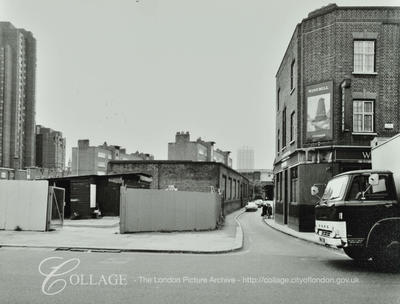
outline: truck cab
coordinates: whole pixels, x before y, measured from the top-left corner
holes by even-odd
[[[315,208],[315,232],[322,243],[344,249],[347,255],[356,260],[367,260],[371,258],[381,267],[400,268],[400,207],[392,172],[380,170],[359,170],[342,173],[336,176],[329,181],[322,196],[318,196],[318,188],[314,185],[310,191],[320,199]]]

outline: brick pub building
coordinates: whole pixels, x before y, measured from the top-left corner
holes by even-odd
[[[316,200],[310,193],[310,187],[314,184],[321,184],[322,189],[331,177],[344,171],[371,168],[371,155],[370,142],[376,137],[389,137],[399,132],[400,115],[400,7],[340,7],[334,4],[312,12],[297,25],[276,75],[276,155],[274,163],[274,171],[276,199],[275,206],[275,221],[300,231],[314,231],[314,207]]]

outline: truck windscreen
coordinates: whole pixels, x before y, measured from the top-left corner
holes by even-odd
[[[342,199],[348,182],[349,176],[345,175],[346,176],[342,176],[335,178],[328,182],[327,186],[323,195],[322,200],[325,200]]]

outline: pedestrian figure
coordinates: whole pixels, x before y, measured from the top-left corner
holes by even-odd
[[[267,214],[268,210],[267,207],[264,203],[262,206],[262,211],[261,215],[264,219],[267,215],[268,217],[268,212]]]
[[[270,219],[272,215],[272,206],[268,203],[266,207],[267,211],[266,209],[267,218]]]

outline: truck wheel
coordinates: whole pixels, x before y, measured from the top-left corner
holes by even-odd
[[[373,261],[376,267],[381,270],[393,272],[400,272],[400,242],[396,240],[391,240],[383,244],[377,249],[375,255],[374,253]]]
[[[346,254],[351,258],[356,261],[365,261],[369,259],[369,257],[366,252],[366,249],[362,247],[344,247],[343,249]]]

